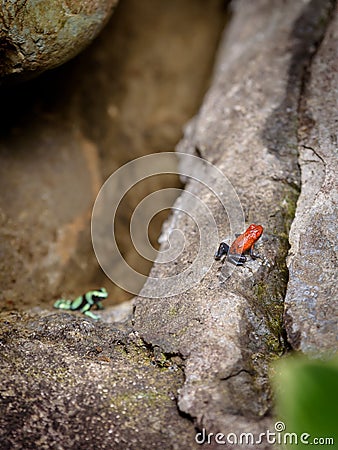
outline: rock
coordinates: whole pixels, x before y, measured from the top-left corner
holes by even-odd
[[[56,292],[62,293],[66,285],[73,292],[81,286],[81,291],[90,286],[88,282],[97,269],[95,257],[88,258],[91,253],[90,231],[88,227],[92,203],[101,184],[97,148],[77,130],[53,117],[42,119],[31,127],[19,127],[0,144],[0,186],[2,194],[0,201],[1,220],[0,235],[0,247],[2,255],[0,263],[1,295],[2,307],[6,306],[8,309],[51,302]]]
[[[168,2],[125,0],[119,5],[108,24],[92,45],[74,60],[29,82],[7,88],[1,92],[0,151],[0,270],[0,308],[52,307],[53,301],[61,295],[73,297],[104,284],[110,294],[104,306],[115,304],[131,296],[115,285],[100,270],[93,251],[90,234],[91,211],[97,194],[104,180],[121,165],[136,157],[164,150],[172,150],[180,138],[182,125],[197,109],[212,66],[213,56],[224,21],[220,8],[221,0],[210,0],[208,8],[198,0]],[[122,252],[126,255],[129,263],[149,271],[151,263],[137,256],[125,231],[130,212],[142,196],[164,185],[160,182],[150,183],[133,192],[117,221],[117,233]],[[151,233],[152,242],[156,241],[161,225],[161,217],[157,217]]]
[[[175,401],[177,390],[183,381],[181,368],[167,360],[161,367],[153,357],[151,351],[144,346],[128,326],[100,324],[69,314],[48,314],[42,316],[14,313],[1,313],[0,318],[0,375],[1,379],[0,396],[0,437],[2,450],[66,448],[94,450],[127,448],[133,450],[167,448],[198,448],[194,441],[194,428],[191,422],[179,415]]]
[[[338,169],[337,154],[337,140],[335,119],[337,115],[337,97],[334,93],[338,82],[338,78],[335,63],[337,59],[338,29],[338,16],[334,14],[325,36],[312,60],[302,99],[299,132],[299,161],[302,177],[302,189],[297,204],[295,219],[292,225],[290,235],[291,246],[288,264],[290,274],[285,304],[285,321],[289,341],[295,349],[311,355],[328,354],[336,351],[338,322],[337,271],[337,213],[338,209],[337,176]]]
[[[160,254],[140,295],[123,310],[103,313],[103,321],[97,323],[77,315],[40,311],[38,315],[14,312],[1,314],[0,339],[0,439],[5,449],[62,448],[110,449],[195,448],[195,426],[199,432],[233,434],[227,448],[244,448],[234,440],[242,433],[274,432],[273,404],[268,377],[270,362],[284,353],[286,347],[283,316],[288,277],[286,263],[289,229],[293,219],[300,186],[297,127],[306,123],[302,110],[311,111],[318,122],[319,106],[311,105],[317,89],[322,89],[317,74],[320,67],[327,74],[325,42],[331,39],[329,32],[313,61],[316,77],[307,87],[306,70],[323,36],[330,17],[331,1],[241,1],[235,3],[232,21],[222,41],[212,82],[199,113],[188,125],[178,149],[181,154],[180,172],[186,185],[184,193],[176,200],[175,209],[164,225],[160,248],[177,254],[165,265]],[[98,155],[102,155],[103,173],[110,170],[115,161],[107,149],[123,123],[121,162],[130,145],[140,153],[146,143],[139,127],[133,142],[138,115],[145,123],[158,125],[166,114],[156,116],[154,123],[145,112],[143,102],[139,110],[123,115],[107,93],[105,79],[95,91],[88,90],[91,81],[87,78],[72,100],[65,94],[41,101],[8,130],[1,154],[12,176],[8,178],[4,169],[0,177],[3,189],[11,179],[11,189],[7,189],[1,229],[7,239],[1,240],[2,262],[10,261],[11,250],[18,263],[13,273],[4,265],[7,283],[20,268],[25,278],[21,286],[5,290],[6,296],[19,292],[25,297],[24,287],[38,272],[29,273],[57,240],[58,234],[42,204],[43,197],[23,207],[25,199],[31,198],[30,186],[38,186],[38,177],[44,176],[44,184],[57,184],[59,190],[51,202],[62,209],[56,213],[62,228],[75,220],[71,210],[63,209],[64,202],[77,203],[76,215],[86,211],[101,171],[96,169]],[[251,222],[263,224],[265,230],[256,250],[262,258],[248,261],[242,268],[214,261],[213,255],[220,240],[224,238],[229,242]],[[30,155],[38,136],[45,145],[37,145],[37,156],[49,151],[51,140],[39,128],[39,120],[57,122],[52,138],[56,142],[47,171],[37,157],[31,162]],[[71,231],[73,264],[64,266],[57,264],[50,271],[40,270],[45,277],[73,274],[77,288],[86,277],[77,278],[76,269],[83,260]],[[62,149],[68,144],[80,172],[73,173],[73,189],[68,193],[70,174],[66,171],[58,185],[52,175],[63,166],[62,157],[72,167],[69,154]],[[42,304],[42,287],[50,296],[49,281],[36,285],[26,292]],[[35,183],[20,186],[23,170],[15,168],[22,162]],[[79,143],[91,146],[90,154],[95,163],[86,165]],[[74,67],[63,77],[77,80],[79,72]],[[162,136],[153,140],[153,149],[167,140]],[[88,181],[84,197],[78,194],[77,187],[84,188],[84,178]],[[33,132],[32,145],[23,131],[27,128]],[[328,122],[324,120],[320,129],[324,140]],[[263,440],[260,449],[272,449],[273,445]],[[215,433],[206,447],[216,448]],[[33,235],[35,220],[39,220],[39,234]],[[121,322],[105,324],[120,315]],[[94,120],[101,107],[105,114]],[[90,103],[90,94],[99,101]],[[104,71],[93,77],[96,82]],[[107,110],[115,125],[107,119]],[[41,196],[44,190],[32,190]],[[10,147],[13,141],[22,145]],[[133,65],[127,69],[135,74]],[[72,283],[66,275],[65,283]]]
[[[60,2],[53,0],[33,2],[17,1],[10,0],[1,4],[0,15],[1,30],[0,35],[0,41],[2,65],[0,67],[0,80],[7,82],[29,78],[42,72],[60,65],[72,58],[86,47],[94,38],[103,27],[117,3],[117,0],[83,1],[74,0]]]
[[[213,432],[262,432],[273,429],[272,403],[268,377],[269,362],[284,353],[283,304],[287,283],[286,257],[288,250],[288,235],[299,191],[300,179],[297,162],[297,120],[305,70],[320,36],[325,32],[330,2],[288,2],[282,4],[263,0],[249,3],[244,1],[235,2],[232,21],[221,45],[214,77],[199,114],[186,129],[185,137],[177,151],[199,155],[205,163],[183,164],[182,172],[186,174],[186,190],[174,205],[176,209],[164,230],[179,229],[184,236],[184,251],[174,238],[170,242],[172,251],[181,256],[169,264],[155,263],[148,280],[136,302],[134,323],[136,329],[147,343],[158,347],[169,354],[179,354],[185,361],[185,383],[179,394],[178,404],[181,411],[193,418],[197,427]],[[242,232],[249,223],[260,223],[265,229],[258,251],[264,259],[248,262],[243,268],[212,262],[217,240],[226,237],[230,243],[235,232]],[[186,273],[166,294],[161,287],[172,278]],[[213,163],[225,176],[214,177],[207,163]],[[205,272],[193,272],[192,263],[196,259]],[[187,284],[187,279],[195,277],[196,283],[193,287]],[[227,208],[223,209],[219,200],[222,196]],[[232,186],[238,194],[237,206]],[[161,250],[168,249],[165,238]],[[245,215],[241,222],[241,206]],[[210,215],[206,214],[205,206],[209,207]],[[209,246],[209,255],[203,250]],[[192,200],[191,193],[199,200]]]

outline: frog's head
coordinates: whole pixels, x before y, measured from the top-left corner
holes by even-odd
[[[103,288],[101,288],[91,291],[91,297],[94,302],[102,301],[104,299],[108,297],[108,293],[106,289],[102,287]]]
[[[255,240],[259,239],[262,234],[264,230],[262,226],[261,225],[251,224],[248,228],[248,230],[247,230],[249,233]]]

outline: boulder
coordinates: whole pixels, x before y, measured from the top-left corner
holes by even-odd
[[[27,1],[12,1],[2,2],[0,9],[0,52],[2,63],[0,67],[0,84],[30,78],[46,70],[60,65],[72,58],[85,48],[95,37],[106,23],[118,1],[116,0],[84,1],[74,0],[61,2],[53,0],[28,2]]]
[[[136,302],[134,326],[144,340],[170,354],[180,355],[185,360],[185,383],[179,393],[178,404],[181,411],[193,418],[197,427],[213,432],[256,433],[274,430],[272,410],[273,405],[269,383],[269,363],[288,349],[283,320],[284,302],[288,279],[286,262],[289,246],[288,237],[300,188],[300,176],[298,164],[298,130],[299,110],[303,100],[305,75],[329,21],[332,10],[332,2],[291,2],[281,3],[262,0],[255,2],[238,1],[234,5],[234,15],[220,47],[214,78],[199,113],[186,129],[185,137],[178,147],[178,151],[198,156],[200,160],[193,171],[187,167],[181,170],[186,175],[186,190],[175,204],[173,215],[164,228],[168,238],[172,229],[180,230],[185,239],[183,250],[180,240],[170,239],[170,249],[181,256],[169,264],[155,263],[148,280]],[[262,257],[235,268],[228,263],[212,262],[217,246],[216,236],[230,244],[236,232],[241,234],[250,223],[260,224],[265,228],[258,251]],[[181,282],[164,292],[162,286],[171,279]],[[212,174],[210,163],[222,172],[217,178]],[[325,319],[323,324],[335,333],[335,327]],[[321,69],[333,72],[330,61],[327,67],[322,63]],[[162,250],[168,249],[168,239],[163,239]],[[195,259],[204,271],[194,270]],[[234,224],[240,224],[243,212],[242,228],[234,229]],[[195,276],[195,286],[187,282]],[[326,314],[318,303],[318,313]],[[237,203],[232,191],[233,187],[238,196]],[[331,128],[324,128],[327,137]],[[329,202],[328,214],[333,212]],[[328,116],[334,112],[329,107]],[[178,279],[177,274],[187,274]],[[203,249],[209,246],[209,254]]]

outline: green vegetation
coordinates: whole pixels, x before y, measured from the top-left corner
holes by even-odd
[[[322,448],[338,449],[338,429],[337,425],[338,415],[338,359],[325,361],[308,359],[304,357],[293,356],[285,358],[274,364],[274,373],[272,379],[276,396],[277,412],[278,417],[285,423],[285,433],[296,433],[298,440],[298,444],[289,444],[288,449],[298,449],[307,448],[311,445],[318,445]]]

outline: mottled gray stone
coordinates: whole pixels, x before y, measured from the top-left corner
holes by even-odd
[[[0,314],[0,438],[2,450],[69,449],[97,450],[126,449],[134,450],[198,448],[194,441],[194,428],[191,422],[179,415],[175,401],[177,390],[183,382],[182,369],[168,361],[165,367],[157,364],[151,352],[132,331],[129,325],[96,323],[91,320],[62,313],[56,314],[29,315],[11,312]]]
[[[209,0],[207,7],[198,0],[174,0],[170,2],[125,0],[119,4],[109,22],[92,45],[71,61],[28,82],[6,87],[0,94],[0,287],[0,308],[25,308],[33,306],[51,307],[54,300],[62,295],[73,298],[88,290],[104,285],[110,294],[104,306],[115,304],[131,296],[107,279],[100,269],[93,251],[90,234],[90,222],[93,203],[104,180],[120,166],[132,159],[149,153],[172,149],[181,137],[181,128],[199,106],[212,65],[213,57],[224,20],[224,14],[220,13],[221,0]],[[162,185],[151,181],[134,190],[123,206],[116,222],[117,236],[121,251],[131,265],[141,266],[146,274],[152,263],[141,258],[131,244],[126,228],[130,212],[138,200]],[[160,216],[155,218],[150,237],[155,242],[163,220]]]
[[[288,249],[288,235],[299,191],[300,180],[297,157],[297,123],[305,70],[320,36],[324,33],[331,2],[313,2],[291,1],[281,3],[262,0],[253,2],[240,1],[235,3],[232,21],[223,38],[212,84],[199,113],[186,129],[185,137],[178,147],[178,151],[195,154],[217,166],[226,176],[236,190],[244,212],[246,225],[259,222],[265,229],[258,251],[264,259],[248,262],[245,267],[233,269],[227,262],[223,267],[217,261],[194,287],[179,295],[157,298],[147,298],[147,292],[151,292],[151,280],[147,283],[136,302],[135,317],[135,328],[148,343],[158,346],[166,352],[181,355],[185,361],[185,382],[179,396],[178,407],[194,419],[196,424],[213,432],[259,432],[273,429],[272,405],[268,376],[269,361],[283,352],[283,303],[287,282],[286,256]],[[187,179],[186,190],[174,206],[183,210],[189,210],[202,232],[211,226],[200,207],[192,206],[188,193],[192,192],[209,208],[219,228],[219,236],[231,239],[234,233],[244,229],[230,231],[226,213],[232,218],[240,213],[233,205],[225,212],[208,188],[193,180]],[[160,284],[162,279],[187,270],[196,256],[199,243],[195,223],[180,211],[175,211],[163,230],[180,229],[186,238],[182,256],[170,265],[155,264],[150,275]],[[211,179],[203,165],[195,170],[201,181],[211,188],[220,188],[221,179]],[[200,263],[209,268],[216,248],[210,247],[210,254]],[[179,243],[172,240],[171,245],[178,250]],[[225,197],[231,192],[223,187]]]
[[[0,75],[3,81],[10,81],[27,78],[60,65],[76,55],[90,43],[106,23],[113,9],[117,5],[117,0],[70,0],[61,2],[53,0],[41,1],[10,0],[0,2],[0,54],[1,58]]]
[[[337,119],[338,104],[337,97],[338,75],[337,67],[338,47],[338,16],[335,15],[318,50],[313,59],[309,70],[309,74],[302,100],[299,134],[299,163],[301,171],[302,190],[297,205],[295,219],[292,225],[290,235],[291,246],[288,263],[290,275],[285,303],[285,320],[289,340],[293,347],[306,353],[315,355],[335,352],[337,348],[338,328],[337,261],[338,252],[337,243],[338,229],[337,224],[338,218],[337,213],[338,209],[337,176],[338,172]]]

